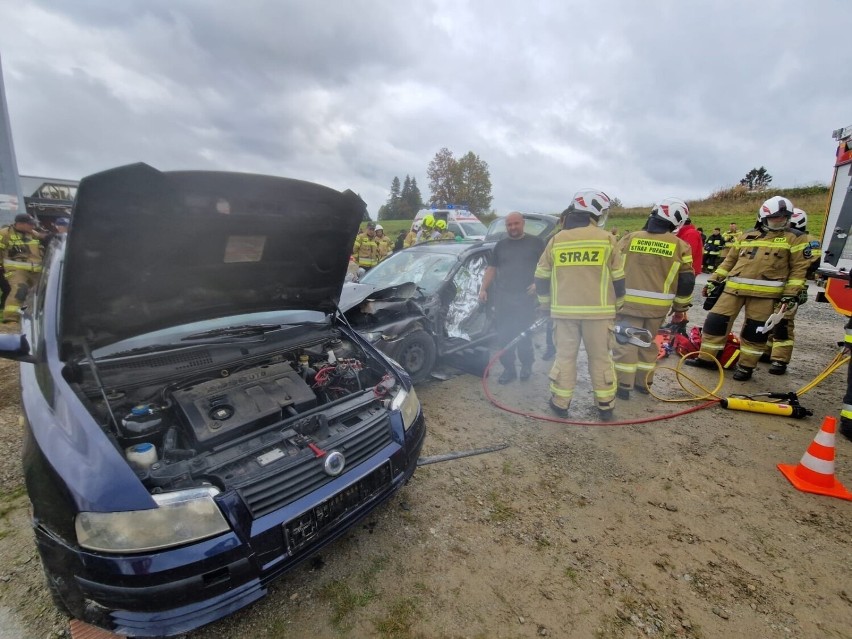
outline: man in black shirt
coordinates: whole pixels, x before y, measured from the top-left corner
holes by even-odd
[[[539,237],[524,235],[524,217],[518,212],[511,212],[506,218],[507,237],[498,241],[493,250],[491,263],[485,273],[479,295],[480,302],[491,301],[495,309],[495,322],[501,346],[507,344],[535,321],[536,305],[534,274],[538,260],[544,249],[544,243]],[[534,356],[531,336],[526,336],[514,347],[505,351],[500,357],[504,370],[498,381],[502,384],[507,384],[516,379],[515,358],[516,351],[521,364],[520,380],[529,380]]]

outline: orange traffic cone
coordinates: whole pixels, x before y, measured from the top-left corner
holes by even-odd
[[[852,495],[834,476],[835,440],[836,419],[832,417],[825,417],[821,428],[808,448],[797,466],[778,464],[779,469],[798,490],[811,493],[835,497],[852,501]]]

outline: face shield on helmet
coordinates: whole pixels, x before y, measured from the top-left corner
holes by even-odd
[[[792,228],[804,232],[806,231],[807,223],[807,215],[805,211],[798,208],[794,208],[793,213],[790,218],[789,225]]]
[[[683,201],[677,198],[668,197],[662,200],[652,208],[651,215],[668,222],[673,225],[675,231],[681,228],[689,219],[689,210],[687,204]]]
[[[447,228],[447,224],[444,220],[440,219],[435,222],[435,227],[439,230],[444,230]]]
[[[586,212],[596,219],[597,226],[602,227],[605,225],[611,203],[610,199],[606,194],[601,191],[590,189],[585,189],[575,193],[570,204],[566,210],[568,213],[575,212]]]
[[[770,230],[782,230],[786,227],[794,209],[792,202],[787,198],[780,196],[774,196],[763,203],[758,212],[758,225],[766,228]],[[770,218],[775,218],[771,221],[770,222]]]

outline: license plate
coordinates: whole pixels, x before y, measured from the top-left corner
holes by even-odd
[[[389,485],[391,480],[390,462],[387,462],[368,475],[337,493],[327,500],[284,524],[285,542],[289,553],[300,550],[323,534],[345,515],[361,506]]]

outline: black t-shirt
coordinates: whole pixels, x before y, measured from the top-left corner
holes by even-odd
[[[522,238],[514,239],[507,237],[498,241],[493,250],[491,265],[497,268],[495,284],[498,291],[509,294],[523,294],[529,285],[533,283],[536,266],[545,246],[541,238],[525,234]]]

